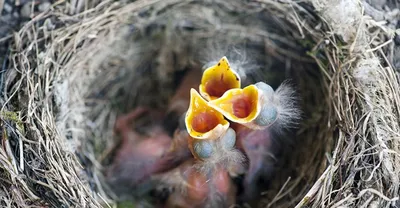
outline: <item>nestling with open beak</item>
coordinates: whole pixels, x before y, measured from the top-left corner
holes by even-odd
[[[229,128],[216,138],[212,137],[200,137],[200,139],[188,137],[189,148],[195,159],[187,161],[174,170],[159,175],[154,177],[160,180],[162,184],[166,184],[172,191],[167,202],[167,207],[229,207],[235,203],[236,195],[236,186],[231,182],[231,177],[244,173],[244,167],[241,166],[245,157],[235,148],[236,138],[235,130]],[[210,122],[208,118],[202,121],[216,124],[218,122]],[[207,126],[208,124],[200,122],[199,126]],[[206,135],[216,135],[211,133]],[[192,115],[195,117],[200,115]],[[208,129],[216,129],[211,127]]]
[[[253,85],[249,85],[243,89],[232,89],[225,92],[220,98],[210,101],[209,105],[217,110],[230,120],[234,122],[239,123],[248,127],[252,129],[262,129],[267,127],[271,125],[278,118],[278,114],[277,103],[276,104],[273,96],[274,90],[270,86],[262,82],[260,82]]]
[[[185,119],[185,124],[190,136],[188,141],[190,150],[195,158],[199,161],[198,165],[200,169],[204,169],[206,172],[215,167],[216,166],[222,166],[230,170],[230,174],[236,175],[241,173],[236,173],[232,170],[239,170],[244,158],[242,154],[235,148],[236,138],[236,132],[231,128],[229,128],[229,122],[225,119],[221,113],[210,107],[208,102],[199,95],[196,90],[191,89],[191,101]]]
[[[248,86],[242,89],[239,76],[230,66],[227,58],[223,57],[215,64],[207,68],[202,75],[200,70],[192,70],[188,72],[166,110],[166,113],[159,113],[153,109],[139,108],[117,120],[116,132],[122,134],[122,146],[115,156],[115,160],[108,173],[109,180],[112,184],[129,189],[136,187],[145,191],[152,187],[150,182],[161,182],[157,185],[166,184],[171,193],[167,201],[167,207],[226,207],[235,204],[237,189],[230,178],[245,174],[243,183],[245,200],[259,194],[258,183],[259,178],[269,178],[274,169],[275,156],[280,150],[282,144],[277,138],[275,132],[289,128],[298,120],[300,114],[295,101],[294,92],[285,82],[275,91],[266,83],[260,82]],[[142,134],[135,132],[132,126],[139,117],[145,113],[152,118],[153,124]],[[172,136],[166,129],[174,130]],[[199,87],[199,92],[194,88]]]
[[[237,72],[233,69],[231,67],[226,57],[222,57],[216,64],[211,66],[204,71],[201,79],[201,83],[199,87],[200,94],[208,101],[216,99],[220,97],[227,91],[231,89],[240,88],[241,84],[241,79]]]
[[[254,122],[250,125],[243,120],[239,122],[231,124],[231,128],[235,129],[237,138],[237,147],[243,151],[249,160],[249,165],[243,183],[244,190],[243,199],[250,200],[259,197],[256,193],[260,193],[259,180],[263,178],[264,182],[269,180],[274,171],[277,160],[276,156],[282,149],[285,141],[280,140],[283,131],[293,127],[297,123],[300,116],[300,111],[296,104],[296,99],[294,95],[294,90],[285,82],[275,91],[268,85],[264,83],[255,84],[264,91],[269,93],[263,93],[270,102],[264,100],[259,108],[261,109],[259,114],[246,122]],[[233,118],[241,113],[247,109],[244,110],[239,108],[236,113],[236,115],[232,115]],[[250,108],[248,115],[251,115],[257,108]],[[266,98],[258,99],[259,101]],[[238,102],[233,99],[233,102]]]
[[[241,84],[240,78],[238,74],[230,65],[226,57],[222,57],[218,62],[210,66],[204,70],[199,87],[200,95],[193,87],[190,91],[190,104],[185,119],[185,125],[191,137],[189,140],[189,148],[196,159],[202,161],[200,166],[207,170],[217,165],[221,165],[229,169],[231,174],[239,171],[243,160],[243,155],[234,148],[236,141],[236,134],[233,129],[229,128],[229,121],[225,119],[223,115],[215,109],[209,105],[209,101],[217,99],[227,91],[233,89],[240,88]]]
[[[193,88],[190,91],[190,103],[185,118],[185,125],[190,137],[188,137],[188,145],[194,159],[183,164],[174,170],[155,176],[162,182],[174,188],[173,192],[170,196],[167,203],[167,207],[228,207],[235,203],[236,193],[236,188],[230,178],[244,173],[243,161],[245,156],[235,148],[236,140],[236,132],[231,128],[229,128],[229,123],[223,116],[223,115],[208,105],[208,99],[216,99],[220,95],[212,93],[216,93],[216,87],[219,93],[236,87],[240,87],[240,80],[230,68],[227,60],[224,56],[217,64],[208,68],[203,74],[202,83],[199,88],[206,100]],[[211,79],[204,79],[205,76]]]

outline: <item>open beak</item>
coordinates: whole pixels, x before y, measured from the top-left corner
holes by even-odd
[[[209,106],[209,103],[201,97],[199,93],[194,89],[192,88],[190,92],[190,105],[188,110],[186,114],[185,121],[186,128],[190,136],[197,139],[216,139],[226,132],[229,127],[229,123],[220,112]]]
[[[251,129],[263,129],[272,124],[276,120],[277,116],[277,110],[273,103],[272,104],[271,96],[265,96],[265,90],[256,85],[250,85],[242,89],[231,89],[225,92],[220,98],[210,101],[209,105],[214,108],[220,112],[228,119],[232,121],[243,125]]]
[[[241,86],[240,82],[240,78],[237,72],[232,70],[226,57],[225,56],[220,59],[218,63],[206,69],[203,74],[199,88],[200,94],[208,101],[216,99],[220,97],[227,91],[231,89],[238,88]]]
[[[223,94],[223,96],[215,100],[209,102],[209,105],[216,109],[220,112],[228,119],[232,121],[237,123],[244,124],[251,123],[260,113],[261,108],[259,100],[259,91],[255,85],[251,85],[242,89],[233,89],[229,90]]]

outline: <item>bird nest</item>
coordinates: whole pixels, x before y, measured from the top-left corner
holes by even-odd
[[[0,155],[1,181],[1,206],[16,207],[38,206],[65,207],[91,207],[112,206],[120,202],[121,194],[115,194],[104,179],[104,172],[119,141],[112,131],[116,117],[140,105],[163,109],[179,84],[184,71],[227,56],[233,68],[249,80],[266,82],[275,88],[288,78],[294,84],[302,113],[302,119],[295,132],[286,135],[284,150],[258,205],[264,207],[311,207],[364,206],[387,207],[399,205],[400,165],[400,95],[398,77],[393,67],[394,30],[386,24],[382,24],[364,14],[365,4],[352,1],[275,1],[269,0],[247,1],[205,1],[146,0],[133,2],[95,1],[73,1],[59,2],[24,25],[13,37],[12,48],[1,74],[1,123],[2,139]],[[136,204],[150,203],[147,198],[134,199]]]

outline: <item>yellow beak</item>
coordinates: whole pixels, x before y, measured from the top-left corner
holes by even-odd
[[[227,119],[237,123],[244,124],[252,122],[259,114],[261,109],[258,88],[254,85],[250,85],[242,89],[232,89],[225,92],[223,96],[215,100],[209,102],[209,105],[217,110],[223,114]]]
[[[271,125],[277,120],[278,116],[278,110],[274,102],[272,94],[274,93],[273,89],[269,85],[260,82],[253,85],[250,85],[242,89],[232,89],[225,92],[223,96],[215,100],[209,102],[209,106],[210,106],[222,113],[228,120],[241,124],[249,128],[254,129],[262,129],[266,128]]]
[[[203,74],[199,88],[200,94],[208,101],[216,99],[220,97],[227,91],[231,89],[238,88],[241,86],[240,82],[240,78],[237,72],[232,70],[226,57],[225,56],[220,59],[218,63],[206,69]]]
[[[185,124],[188,132],[191,137],[198,139],[215,139],[219,138],[222,134],[226,132],[229,127],[229,123],[220,112],[209,106],[209,103],[201,97],[199,93],[194,89],[192,88],[190,92],[190,105],[185,118]]]

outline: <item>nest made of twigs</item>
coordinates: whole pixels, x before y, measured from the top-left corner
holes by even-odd
[[[283,1],[261,0],[252,2],[242,1],[172,1],[151,0],[134,2],[86,1],[56,3],[47,11],[37,16],[21,28],[12,41],[13,47],[1,85],[2,146],[0,154],[2,206],[17,207],[37,206],[72,207],[96,207],[113,205],[117,198],[103,181],[103,167],[117,141],[111,132],[116,116],[138,105],[164,106],[179,82],[179,72],[189,67],[197,66],[227,55],[239,72],[256,81],[263,80],[275,87],[288,77],[295,83],[304,117],[297,132],[293,135],[270,186],[259,204],[263,207],[324,206],[366,206],[389,207],[398,204],[400,167],[399,88],[398,78],[392,64],[397,59],[394,55],[393,28],[380,24],[363,13],[365,4],[348,1]]]

